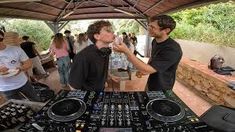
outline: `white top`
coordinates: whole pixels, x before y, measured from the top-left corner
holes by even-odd
[[[29,59],[25,52],[19,47],[15,46],[11,46],[7,45],[7,46],[4,50],[0,50],[0,65],[2,65],[10,69],[15,69],[21,65],[21,62],[25,61]],[[17,89],[21,87],[26,84],[27,80],[28,80],[27,77],[24,72],[21,72],[21,73],[15,76],[7,77],[1,77],[0,75],[0,91],[7,91]]]

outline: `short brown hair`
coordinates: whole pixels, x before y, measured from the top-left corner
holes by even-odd
[[[157,22],[159,26],[160,26],[161,30],[168,28],[171,30],[168,34],[175,29],[176,25],[176,23],[174,19],[170,16],[166,15],[162,15],[158,16],[154,16],[150,18],[150,22],[158,21]]]
[[[108,21],[100,20],[102,21],[97,21],[90,25],[89,26],[87,30],[87,34],[89,39],[95,44],[96,43],[96,39],[94,37],[95,34],[99,34],[102,28],[106,26],[111,26],[111,23]]]

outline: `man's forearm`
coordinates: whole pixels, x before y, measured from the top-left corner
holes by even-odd
[[[24,62],[23,63],[19,68],[21,71],[26,71],[32,67],[32,61],[30,60],[28,60]]]
[[[156,70],[154,69],[149,65],[138,59],[134,54],[129,51],[125,53],[129,61],[140,71],[146,74],[150,74],[156,72]]]

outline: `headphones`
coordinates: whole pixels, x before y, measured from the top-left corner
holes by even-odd
[[[102,58],[103,57],[104,58],[109,56],[112,52],[111,48],[109,47],[105,47],[98,49],[98,51]]]

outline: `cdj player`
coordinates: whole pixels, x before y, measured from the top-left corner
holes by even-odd
[[[77,91],[60,91],[58,95],[41,109],[30,121],[19,128],[19,131],[24,132],[39,132],[37,131],[46,132],[143,132],[141,131],[150,132],[216,132],[204,123],[200,121],[196,115],[171,91],[167,91],[131,92],[98,92],[90,91],[92,92],[76,90]]]

